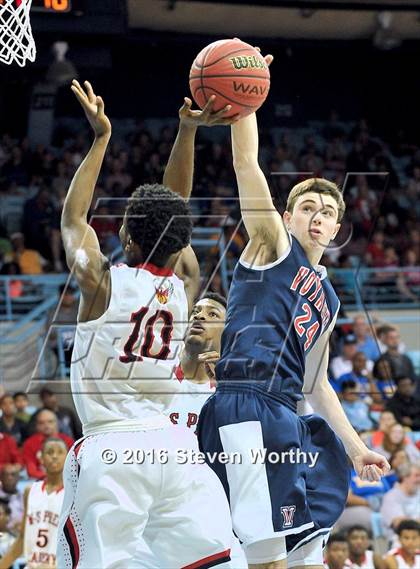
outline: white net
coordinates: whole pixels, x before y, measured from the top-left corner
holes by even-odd
[[[36,54],[36,48],[32,33],[30,22],[30,9],[32,0],[0,0],[0,61],[6,64],[10,64],[15,61],[19,66],[23,67],[27,59],[34,62]]]

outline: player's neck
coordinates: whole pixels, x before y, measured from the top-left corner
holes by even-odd
[[[207,373],[206,373],[204,364],[198,361],[199,354],[189,354],[185,349],[181,357],[181,365],[185,378],[194,383],[203,384],[208,383],[209,379]]]
[[[358,565],[361,565],[365,558],[366,554],[365,552],[361,554],[351,554],[349,557],[352,562]]]
[[[48,493],[59,489],[64,486],[63,485],[63,476],[61,471],[60,473],[54,474],[47,474],[46,481],[45,479],[46,489]]]
[[[314,267],[318,265],[320,265],[319,264],[324,252],[324,250],[315,249],[311,249],[309,250],[305,250],[306,255],[310,264]]]

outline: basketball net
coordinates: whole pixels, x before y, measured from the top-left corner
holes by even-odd
[[[0,61],[6,64],[12,64],[14,60],[19,66],[23,67],[27,59],[34,62],[36,54],[36,48],[32,33],[30,22],[30,9],[32,0],[0,0]]]

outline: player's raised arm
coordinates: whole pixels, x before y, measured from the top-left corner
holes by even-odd
[[[104,112],[104,103],[101,97],[96,96],[89,82],[84,83],[85,89],[74,79],[71,88],[82,107],[95,134],[95,138],[90,150],[78,169],[74,176],[64,203],[61,221],[61,230],[68,267],[73,270],[83,295],[95,295],[98,291],[98,287],[103,280],[104,272],[106,265],[106,258],[102,255],[96,233],[88,223],[87,217],[100,170],[111,135],[111,124]]]
[[[377,481],[391,469],[385,457],[375,452],[370,451],[360,438],[350,423],[333,388],[328,380],[329,340],[330,332],[326,331],[319,339],[307,357],[305,379],[303,390],[305,397],[316,413],[322,416],[341,439],[344,445],[347,454],[352,461],[356,471],[362,480]],[[334,329],[332,324],[330,330]]]
[[[224,118],[227,112],[232,108],[229,104],[219,111],[213,113],[214,96],[211,96],[203,110],[192,110],[192,101],[187,97],[184,98],[184,103],[179,112],[179,127],[176,139],[174,144],[166,167],[162,183],[186,199],[189,199],[192,191],[193,182],[194,160],[194,145],[197,128],[201,126],[230,125],[236,118]]]
[[[233,163],[238,185],[242,217],[249,236],[252,240],[257,239],[268,244],[275,249],[278,257],[289,247],[289,239],[281,217],[275,208],[265,176],[258,162],[258,132],[256,116],[254,112],[231,126],[232,136]]]

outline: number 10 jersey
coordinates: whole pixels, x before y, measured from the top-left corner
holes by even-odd
[[[164,415],[176,393],[180,390],[179,356],[188,322],[188,305],[183,283],[171,270],[148,264],[135,267],[120,264],[111,268],[111,292],[109,306],[103,315],[95,320],[78,323],[76,333],[71,366],[71,387],[76,408],[83,425],[83,435],[111,432],[155,428],[170,424],[168,418]]]

